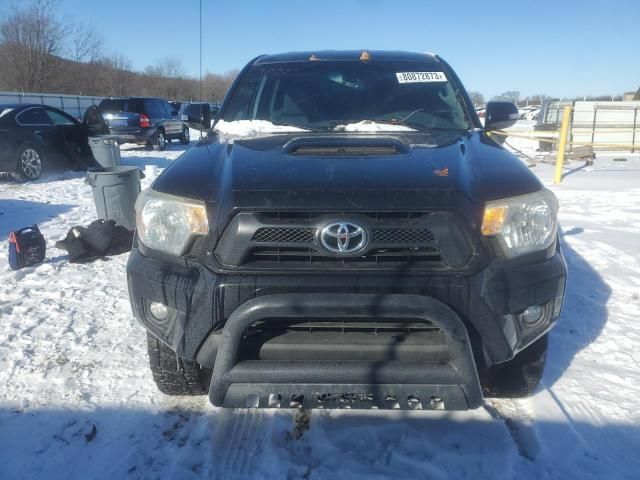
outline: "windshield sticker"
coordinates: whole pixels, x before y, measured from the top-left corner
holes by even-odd
[[[445,74],[442,72],[397,72],[396,75],[399,83],[417,83],[440,82],[446,82],[447,80]]]

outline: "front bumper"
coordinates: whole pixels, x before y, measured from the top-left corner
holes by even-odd
[[[301,406],[307,408],[347,405],[353,408],[375,405],[379,408],[419,408],[443,409],[460,410],[478,407],[483,400],[466,328],[455,312],[440,302],[429,298],[409,295],[323,294],[283,294],[261,296],[244,304],[236,310],[226,322],[216,357],[209,396],[213,405],[229,407],[282,407]],[[371,361],[274,361],[240,360],[240,350],[247,329],[255,322],[278,318],[308,318],[360,317],[420,319],[433,325],[438,325],[446,335],[451,361],[411,363],[396,361],[381,362]]]
[[[234,386],[212,386],[212,401],[217,404],[235,405],[247,391],[247,383],[255,384],[261,378],[269,378],[269,371],[280,371],[284,376],[286,385],[298,385],[303,378],[317,378],[309,384],[310,390],[330,394],[332,382],[321,388],[321,373],[296,366],[282,369],[282,364],[259,363],[244,371],[233,368],[236,340],[244,330],[229,326],[237,321],[244,325],[253,312],[271,304],[269,299],[285,297],[294,302],[302,295],[314,299],[296,311],[299,316],[322,316],[320,312],[333,308],[334,314],[350,305],[360,305],[361,309],[351,307],[349,316],[358,316],[358,311],[372,311],[367,302],[372,298],[385,299],[402,297],[404,301],[393,300],[386,308],[396,305],[394,316],[400,316],[404,303],[436,302],[453,312],[465,329],[466,342],[476,364],[486,366],[507,361],[550,329],[560,314],[566,279],[566,264],[559,248],[534,263],[501,261],[471,275],[436,274],[404,275],[391,272],[385,275],[354,273],[307,274],[303,273],[262,275],[217,273],[197,262],[185,261],[181,264],[160,260],[144,255],[135,247],[130,257],[127,271],[131,303],[136,316],[148,330],[168,345],[180,356],[197,361],[205,367],[215,368],[218,373],[214,378],[231,380]],[[438,385],[454,385],[453,389],[437,390],[432,382],[421,398],[444,397],[450,398],[445,408],[462,408],[462,400],[456,400],[462,384],[472,389],[467,381],[456,383],[432,370],[433,377],[442,381]],[[520,313],[532,305],[544,305],[545,317],[533,328],[527,327],[520,319]],[[173,314],[164,321],[157,320],[149,312],[150,302],[159,302],[172,308]],[[343,381],[356,385],[370,373],[366,369]],[[428,381],[417,368],[415,377],[408,376],[407,381]],[[387,379],[397,378],[398,372],[391,367],[385,367]],[[440,318],[429,315],[428,319],[447,331]],[[350,298],[331,308],[334,299],[345,295]],[[337,381],[342,367],[336,366],[334,379],[328,371],[326,377]],[[267,389],[258,389],[257,396],[264,403]],[[384,317],[390,311],[383,308],[372,315]],[[228,331],[233,331],[233,341],[229,344],[225,338]],[[475,404],[465,392],[469,409]],[[232,358],[225,364],[220,364],[220,358]],[[222,390],[231,392],[228,401]],[[399,389],[401,397],[410,390]],[[282,394],[289,394],[292,389],[283,389]],[[381,391],[362,393],[379,395]]]
[[[156,129],[150,128],[126,129],[126,130],[110,128],[110,135],[116,136],[119,143],[146,143],[151,141]]]

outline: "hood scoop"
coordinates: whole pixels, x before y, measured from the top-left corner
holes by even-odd
[[[407,145],[394,138],[344,138],[328,137],[326,138],[297,138],[287,143],[283,147],[284,152],[290,155],[300,156],[321,157],[364,157],[371,156],[378,157],[391,156],[409,153],[410,149]]]

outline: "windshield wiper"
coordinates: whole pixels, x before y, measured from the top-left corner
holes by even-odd
[[[282,126],[286,127],[299,128],[308,131],[317,132],[322,131],[321,129],[305,126],[294,124],[284,123],[274,122],[269,120],[270,123],[276,126]]]
[[[438,131],[459,132],[467,132],[471,129],[468,128],[458,127],[443,127],[427,126],[423,126],[424,131]]]

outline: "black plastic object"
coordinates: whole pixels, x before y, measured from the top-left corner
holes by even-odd
[[[38,227],[34,225],[10,232],[9,237],[9,265],[12,270],[18,270],[25,267],[34,265],[43,261],[46,254],[46,242]]]
[[[234,408],[251,406],[272,407],[336,408],[342,406],[353,408],[390,408],[413,409],[417,408],[432,409],[463,410],[478,407],[482,402],[482,394],[466,328],[456,313],[444,304],[434,299],[415,295],[317,294],[283,294],[262,296],[243,304],[230,316],[223,330],[214,366],[209,396],[214,405]],[[306,317],[323,318],[348,317],[405,318],[409,321],[421,320],[438,326],[446,336],[450,358],[449,362],[351,361],[239,361],[239,354],[246,330],[257,321],[278,318],[301,318]]]
[[[90,261],[110,255],[116,255],[130,251],[133,243],[133,232],[121,226],[116,225],[114,221],[96,220],[86,227],[80,226],[76,226],[71,228],[64,239],[56,242],[55,247],[68,251],[70,263],[81,263]]]
[[[135,230],[135,204],[137,197],[141,190],[140,179],[144,178],[144,174],[137,167],[127,166],[117,166],[113,167],[96,169],[88,172],[84,182],[92,187],[98,218],[106,220],[114,220],[116,224],[120,225],[131,231]]]

